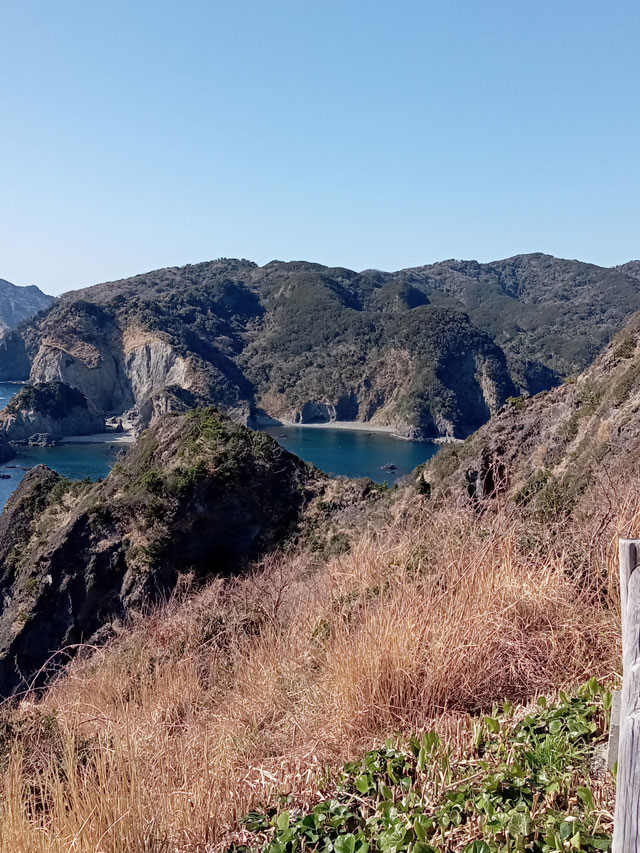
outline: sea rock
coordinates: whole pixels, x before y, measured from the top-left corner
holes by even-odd
[[[53,446],[60,443],[62,436],[49,433],[35,433],[29,437],[27,442],[29,446],[37,446],[44,447]]]
[[[0,434],[5,440],[20,443],[29,442],[30,438],[37,434],[46,434],[59,439],[66,435],[84,435],[104,431],[104,417],[86,399],[79,391],[61,382],[52,382],[24,386],[0,413]]]

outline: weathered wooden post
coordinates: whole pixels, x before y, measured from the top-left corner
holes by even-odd
[[[640,571],[637,571],[640,553],[640,540],[621,539],[619,543],[623,663],[623,682],[621,698],[616,800],[613,846],[613,853],[640,853]]]

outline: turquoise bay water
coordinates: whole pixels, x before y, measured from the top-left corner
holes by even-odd
[[[390,485],[435,454],[438,448],[436,444],[398,440],[385,433],[370,433],[346,430],[275,426],[264,429],[289,451],[314,464],[328,474],[352,477],[368,477],[379,483],[387,481]],[[0,467],[0,474],[9,478],[0,480],[0,511],[27,471],[38,464],[44,464],[70,479],[101,478],[107,475],[123,446],[106,443],[86,444],[67,444],[48,448],[20,447],[18,456]],[[20,383],[0,383],[0,408],[4,407],[20,387]],[[397,467],[393,470],[383,470],[382,466],[389,463]]]
[[[326,473],[351,477],[368,477],[379,483],[387,481],[390,485],[433,456],[440,447],[432,442],[405,441],[384,433],[371,433],[341,429],[280,426],[275,426],[264,429],[288,450],[306,461],[311,462]],[[382,466],[389,463],[396,465],[395,470],[383,470]]]
[[[70,479],[78,480],[89,477],[94,480],[105,477],[122,449],[122,445],[112,445],[104,442],[95,444],[67,444],[51,447],[19,447],[17,456],[0,466],[0,475],[9,475],[10,479],[0,479],[0,511],[10,496],[20,483],[27,470],[40,464],[44,464]]]
[[[0,479],[0,511],[10,496],[20,483],[27,470],[39,464],[44,464],[70,479],[99,478],[106,477],[123,445],[112,445],[108,443],[98,444],[66,444],[58,446],[42,448],[34,447],[19,447],[17,457],[0,466],[0,473],[9,479]],[[0,408],[4,408],[23,383],[0,383]]]

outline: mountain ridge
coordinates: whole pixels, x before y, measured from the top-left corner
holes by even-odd
[[[257,263],[242,259],[225,259],[163,269],[62,294],[45,313],[24,323],[12,347],[19,356],[25,349],[31,382],[61,381],[77,388],[104,413],[130,412],[141,428],[169,409],[213,403],[243,423],[357,420],[391,426],[407,438],[466,437],[500,409],[510,396],[548,389],[587,366],[640,305],[640,262],[607,268],[535,253],[483,264],[473,261],[449,261],[392,272],[351,270],[302,261]]]
[[[35,285],[18,286],[0,277],[0,335],[4,332],[15,329],[23,321],[28,319],[39,311],[45,309],[53,302],[54,298],[44,293]]]

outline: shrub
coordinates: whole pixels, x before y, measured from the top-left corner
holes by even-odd
[[[25,734],[12,737],[6,772],[0,774],[0,823],[7,850],[63,850],[76,837],[79,850],[223,849],[231,843],[251,844],[255,838],[237,826],[237,817],[272,803],[283,790],[295,797],[289,822],[312,812],[344,763],[401,731],[404,737],[392,746],[408,760],[408,778],[420,771],[409,734],[436,728],[444,744],[432,766],[453,774],[428,801],[431,817],[461,814],[461,831],[474,832],[480,816],[474,804],[495,793],[484,789],[494,775],[500,792],[511,780],[529,799],[539,778],[535,764],[527,765],[525,782],[500,765],[511,750],[519,751],[512,729],[523,717],[493,713],[493,703],[522,702],[619,668],[619,602],[614,584],[616,531],[637,529],[639,483],[634,479],[619,485],[613,518],[607,496],[584,504],[590,515],[581,516],[556,539],[556,527],[503,510],[479,515],[466,509],[417,501],[412,490],[403,494],[391,517],[354,537],[349,551],[324,562],[303,549],[275,555],[244,577],[211,580],[204,589],[182,594],[119,629],[116,640],[82,660],[76,659],[48,690],[12,708],[12,715],[56,715],[63,743],[55,755]],[[571,812],[589,837],[592,829],[573,786]],[[356,771],[345,770],[352,782],[376,770],[366,757]],[[538,801],[552,821],[549,830],[563,832],[542,791]],[[139,560],[163,560],[162,548],[150,548]],[[403,797],[402,773],[391,787],[396,803]],[[81,740],[93,743],[80,760],[76,744]],[[492,750],[503,731],[507,738],[502,754]],[[372,838],[379,839],[388,829],[371,824]],[[504,821],[511,807],[503,801],[496,810]],[[482,772],[475,781],[464,776],[473,767]],[[382,752],[380,774],[393,755]],[[436,762],[452,747],[449,765]],[[569,766],[575,754],[557,751]],[[491,762],[487,776],[478,761]]]
[[[614,353],[615,357],[618,358],[625,359],[632,358],[635,353],[636,347],[636,343],[634,337],[628,333],[622,332],[616,339]]]

